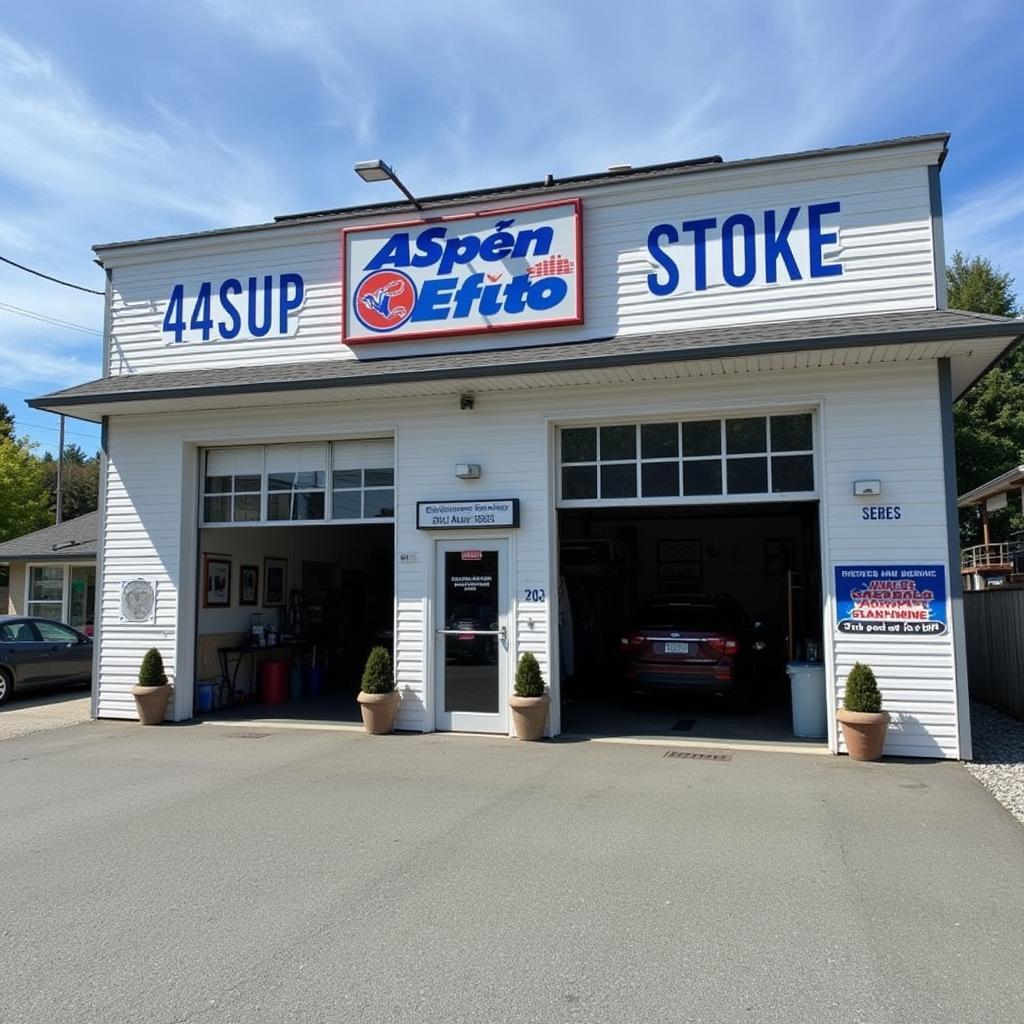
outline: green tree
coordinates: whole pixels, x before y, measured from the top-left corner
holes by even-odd
[[[0,402],[0,438],[9,438],[13,439],[15,428],[15,420],[13,414],[5,403]]]
[[[1004,358],[959,400],[955,408],[958,492],[962,494],[1024,462],[1024,350],[1018,349]],[[1012,276],[996,269],[990,261],[980,256],[971,257],[956,251],[947,268],[947,283],[950,308],[1003,316],[1020,315]],[[1024,529],[1024,519],[1019,508],[1012,507],[992,515],[990,520],[992,540],[1005,539],[1011,531]],[[961,543],[967,546],[981,542],[980,517],[976,509],[968,509],[961,512]]]
[[[79,445],[71,444],[65,446],[63,472],[63,519],[71,519],[95,510],[98,506],[99,476],[99,458],[98,453],[90,458]],[[41,460],[41,465],[49,509],[55,518],[56,503],[57,460],[47,452]]]
[[[52,521],[47,508],[47,493],[40,460],[33,454],[32,447],[26,442],[2,435],[0,439],[0,542],[43,528]]]

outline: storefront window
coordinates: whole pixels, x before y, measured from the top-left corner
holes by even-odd
[[[64,580],[65,566],[33,566],[30,570],[29,593],[27,604],[27,614],[32,617],[39,617],[53,619],[59,621],[63,618]]]
[[[808,413],[769,416],[751,416],[693,421],[564,428],[560,433],[561,497],[562,501],[642,499],[804,493],[814,491],[812,414]]]
[[[332,505],[331,518],[337,520],[356,520],[394,517],[394,448],[391,439],[373,439],[362,441],[333,442],[332,447]]]
[[[255,522],[261,519],[261,495],[262,449],[258,447],[241,447],[212,450],[206,453],[206,470],[204,480],[203,518],[205,523]]]
[[[296,521],[323,520],[325,516],[327,447],[322,443],[309,444],[267,446],[265,455],[267,490],[267,520],[272,521]]]

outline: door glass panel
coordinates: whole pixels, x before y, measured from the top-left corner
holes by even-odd
[[[467,549],[460,551],[445,551],[444,556],[444,643],[445,654],[444,709],[448,712],[498,713],[500,692],[499,677],[499,642],[498,629],[499,607],[498,550]]]
[[[68,623],[74,628],[91,635],[93,630],[93,611],[95,603],[95,568],[90,566],[74,566],[71,570]]]

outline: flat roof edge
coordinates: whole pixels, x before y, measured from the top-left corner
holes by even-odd
[[[628,171],[606,171],[556,178],[550,185],[542,181],[510,184],[418,198],[422,208],[442,207],[509,194],[531,195],[567,189],[595,187],[678,174],[682,175],[848,155],[857,153],[941,143],[937,164],[941,167],[947,154],[950,132],[944,131],[832,147],[798,151],[730,161],[714,156],[633,167]],[[276,216],[267,222],[96,244],[92,248],[102,262],[103,254],[118,250],[178,241],[253,232],[327,220],[417,210],[408,200],[366,204]]]

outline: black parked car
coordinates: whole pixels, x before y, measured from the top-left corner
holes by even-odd
[[[57,686],[91,682],[93,651],[92,639],[66,625],[52,620],[0,614],[0,705],[8,700],[13,692],[40,686]]]

